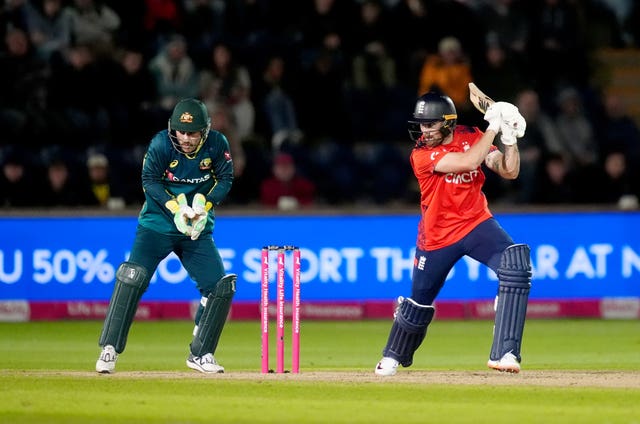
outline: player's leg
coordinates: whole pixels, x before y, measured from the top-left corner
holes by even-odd
[[[390,376],[395,374],[399,364],[405,367],[412,365],[414,354],[425,338],[428,326],[434,317],[435,310],[432,304],[443,285],[447,275],[453,265],[460,257],[458,248],[453,247],[430,252],[417,250],[414,265],[412,281],[412,298],[399,298],[399,303],[394,315],[394,320],[383,353],[383,357],[376,366],[375,371],[376,375]]]
[[[122,353],[126,347],[127,339],[140,299],[148,287],[151,276],[158,264],[171,250],[169,242],[159,234],[140,227],[137,232],[133,247],[128,260],[122,263],[116,272],[114,287],[99,340],[102,351],[96,363],[96,371],[102,373],[110,373],[115,371],[115,364],[118,354]]]
[[[495,271],[499,281],[498,292],[494,308],[496,313],[495,317],[493,341],[488,366],[498,370],[516,373],[520,371],[521,353],[521,347],[525,321],[528,298],[531,284],[531,267],[529,246],[522,244],[515,244],[511,238],[499,225],[495,220],[491,219],[478,226],[467,238],[468,245],[475,247],[468,252],[469,256],[485,264]]]
[[[531,275],[530,252],[529,246],[525,244],[514,244],[505,249],[500,266],[498,269],[499,287],[495,305],[495,322],[493,339],[488,366],[497,370],[516,373],[520,371],[521,353],[521,347],[527,308],[528,298],[531,285]]]
[[[183,264],[196,283],[201,294],[201,301],[195,317],[195,325],[187,364],[190,368],[207,373],[217,373],[224,372],[224,368],[215,361],[214,355],[227,318],[236,289],[237,276],[233,274],[225,275],[222,260],[211,238],[201,238],[186,246],[182,253]]]

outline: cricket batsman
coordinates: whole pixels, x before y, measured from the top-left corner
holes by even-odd
[[[487,364],[490,368],[506,372],[516,373],[520,372],[521,346],[531,278],[530,252],[528,245],[514,242],[493,216],[482,191],[485,175],[481,167],[483,163],[491,171],[506,179],[515,179],[519,173],[520,159],[516,140],[524,135],[527,123],[513,104],[498,102],[489,107],[484,117],[489,124],[485,132],[475,127],[458,125],[455,105],[449,97],[435,92],[429,92],[417,98],[412,119],[408,121],[410,137],[415,144],[410,157],[410,161],[421,191],[420,205],[421,217],[418,228],[410,297],[399,297],[393,323],[381,359],[375,367],[375,374],[383,376],[395,376],[399,364],[405,367],[412,365],[414,353],[422,343],[435,313],[434,302],[445,283],[446,277],[457,261],[466,255],[487,266],[496,273],[499,281],[495,307],[496,311],[492,345]],[[493,144],[499,132],[503,151]]]

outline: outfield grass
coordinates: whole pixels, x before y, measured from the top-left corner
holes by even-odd
[[[485,365],[490,346],[492,323],[488,321],[434,321],[411,369],[401,369],[395,378],[374,377],[372,370],[380,355],[391,321],[302,322],[301,375],[260,374],[260,331],[258,322],[230,322],[225,329],[216,357],[226,369],[225,375],[204,375],[188,370],[184,364],[191,335],[192,322],[134,322],[126,352],[119,357],[116,375],[100,375],[94,372],[101,321],[17,323],[0,323],[0,423],[298,423],[516,423],[640,423],[640,332],[640,321],[568,320],[530,320],[526,323],[522,374],[501,374],[488,370]],[[595,380],[563,379],[565,375],[595,376]],[[614,384],[621,375],[627,378],[625,385]],[[275,359],[275,346],[272,342],[271,357]]]

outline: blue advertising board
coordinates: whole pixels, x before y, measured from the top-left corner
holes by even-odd
[[[301,276],[303,299],[313,301],[336,301],[392,299],[409,293],[418,216],[405,215],[374,216],[221,216],[217,219],[214,238],[223,258],[226,272],[238,274],[238,287],[235,299],[241,301],[257,301],[260,296],[260,258],[262,246],[275,244],[300,246],[302,259]],[[137,225],[135,217],[35,217],[31,218],[3,217],[0,221],[0,300],[54,301],[59,300],[108,300],[112,291],[115,269],[127,258]],[[569,299],[615,297],[640,297],[640,214],[618,212],[596,213],[542,213],[497,215],[498,220],[517,242],[528,243],[531,247],[534,278],[530,298],[535,299]],[[492,272],[473,260],[464,257],[452,270],[439,299],[461,300],[490,299],[496,295],[496,279]],[[199,297],[194,285],[176,257],[170,254],[160,265],[144,298],[148,300],[189,300]],[[273,259],[271,282],[275,282],[275,256]]]

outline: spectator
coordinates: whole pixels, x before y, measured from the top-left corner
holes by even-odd
[[[508,56],[515,56],[515,60],[523,60],[526,55],[526,50],[530,41],[530,20],[524,2],[520,2],[516,0],[496,0],[483,2],[478,8],[479,21],[483,23],[486,30],[486,38],[494,40],[503,47]]]
[[[575,195],[574,190],[576,181],[570,166],[565,156],[558,153],[550,153],[547,157],[543,158],[543,173],[537,181],[534,193],[532,199],[532,203],[537,204],[572,204],[575,200]]]
[[[490,94],[495,99],[515,103],[517,93],[530,83],[530,76],[520,58],[501,41],[499,37],[492,36],[487,39],[485,50],[484,60],[474,68],[473,74],[476,85],[482,88],[483,91]]]
[[[259,112],[256,116],[256,128],[270,140],[271,147],[275,150],[280,150],[281,146],[287,142],[296,144],[301,141],[303,135],[298,124],[297,112],[292,95],[293,88],[287,85],[286,62],[282,55],[275,54],[269,57],[261,75],[261,79],[255,85],[256,89],[252,91],[254,96],[254,103],[258,108]]]
[[[568,155],[570,161],[570,165],[578,170],[585,170],[593,166],[598,162],[599,156],[599,151],[595,136],[594,129],[584,109],[584,104],[581,96],[577,89],[572,87],[568,87],[561,90],[557,97],[558,112],[555,121],[563,141],[564,146],[564,150]]]
[[[345,37],[350,29],[352,20],[355,16],[355,4],[353,0],[312,0],[302,12],[300,28],[302,29],[301,54],[302,67],[307,68],[323,53],[329,53],[333,55],[333,59],[339,61],[344,60],[345,48]]]
[[[588,81],[589,69],[586,59],[586,49],[583,43],[584,38],[580,25],[578,9],[579,2],[564,0],[542,0],[537,3],[530,14],[531,30],[530,43],[527,50],[532,64],[545,64],[545,66],[537,66],[536,79],[536,87],[542,98],[553,98],[553,94],[562,86],[571,83],[582,88]],[[546,108],[554,105],[543,104]]]
[[[97,200],[84,180],[77,177],[70,160],[66,159],[61,156],[54,156],[47,161],[45,183],[39,195],[41,206],[48,207],[94,206],[99,205]]]
[[[99,54],[108,54],[113,46],[115,37],[121,23],[120,18],[114,10],[103,0],[71,0],[71,5],[66,7],[70,14],[72,42],[78,44],[91,44]]]
[[[215,45],[210,52],[210,61],[208,66],[202,70],[199,80],[200,95],[205,103],[218,102],[225,104],[229,109],[239,140],[244,140],[253,134],[255,127],[255,109],[251,99],[251,79],[248,69],[236,62],[230,46],[222,42]]]
[[[413,99],[418,91],[420,71],[429,52],[437,51],[437,40],[441,39],[444,26],[442,16],[435,14],[431,3],[423,0],[400,0],[391,6],[388,12],[390,28],[396,29],[389,32],[390,42],[389,50],[394,56],[397,69],[398,81],[405,85],[410,92],[410,98]]]
[[[48,97],[49,107],[55,111],[56,122],[59,127],[55,129],[62,145],[75,148],[78,152],[85,149],[89,145],[106,143],[109,137],[111,123],[108,111],[103,102],[105,98],[109,97],[109,87],[104,82],[107,76],[101,66],[91,45],[85,44],[74,44],[64,51],[52,57],[52,72],[48,82]]]
[[[166,114],[156,106],[157,92],[153,77],[142,51],[142,47],[136,45],[124,46],[116,51],[114,55],[114,67],[110,77],[112,82],[109,92],[109,97],[111,101],[109,112],[112,124],[111,132],[115,135],[111,141],[111,145],[120,148],[131,148],[132,145],[145,146],[148,135],[153,132],[155,128],[166,123]]]
[[[303,70],[300,76],[300,86],[305,88],[297,92],[294,98],[299,113],[300,127],[304,129],[305,137],[312,143],[322,140],[331,139],[341,142],[351,142],[352,138],[349,129],[348,115],[345,105],[343,81],[345,77],[344,69],[340,62],[332,52],[325,50],[317,55],[311,67]]]
[[[291,210],[310,206],[314,204],[315,198],[315,187],[313,183],[305,177],[297,173],[296,166],[293,158],[290,154],[281,152],[275,156],[272,169],[273,175],[262,182],[260,193],[261,204],[264,206],[281,210]]]
[[[99,206],[111,209],[122,209],[125,205],[125,199],[123,194],[110,173],[109,160],[104,154],[98,153],[90,153],[86,162],[88,177],[91,190]]]
[[[379,0],[366,0],[360,6],[359,20],[355,21],[353,30],[354,34],[350,54],[351,75],[348,79],[348,95],[351,114],[352,131],[358,140],[380,137],[386,138],[403,130],[405,126],[405,118],[391,125],[389,111],[395,111],[398,105],[391,103],[398,91],[395,60],[388,50],[389,40],[387,34],[389,27],[384,15],[382,5]]]
[[[26,11],[26,15],[29,37],[39,57],[44,60],[48,60],[53,52],[58,52],[68,47],[71,42],[72,31],[71,10],[64,7],[63,0],[34,0],[27,3]]]
[[[451,35],[441,39],[438,45],[438,52],[427,56],[421,70],[419,81],[418,96],[430,91],[437,91],[450,97],[456,105],[459,115],[468,115],[472,108],[469,98],[468,84],[472,81],[471,64],[459,40]],[[470,116],[477,119],[477,112]]]
[[[33,168],[27,161],[25,152],[14,146],[5,149],[2,156],[2,172],[0,175],[0,207],[32,207],[37,205],[37,195],[35,194],[37,190],[33,176],[31,173]]]
[[[640,129],[634,120],[629,114],[628,110],[622,99],[619,95],[612,93],[605,93],[603,100],[603,112],[594,122],[597,134],[600,151],[606,154],[611,151],[622,151],[626,157],[630,169],[640,169]]]
[[[11,28],[4,37],[5,50],[0,53],[0,125],[2,129],[0,140],[8,140],[12,143],[19,143],[27,141],[33,146],[38,144],[38,136],[45,133],[47,124],[45,117],[47,113],[42,105],[45,89],[48,79],[48,65],[37,57],[24,30],[17,28]]]
[[[154,79],[158,97],[157,102],[157,106],[163,111],[164,115],[169,115],[180,98],[196,98],[198,94],[198,83],[200,74],[188,52],[188,47],[184,36],[174,34],[155,56],[150,60],[149,67]]]
[[[207,65],[209,61],[210,52],[215,44],[221,41],[229,30],[226,25],[225,12],[228,6],[221,0],[186,0],[185,5],[183,32],[190,49],[190,53],[194,59],[196,66],[203,67]]]
[[[182,2],[178,0],[144,0],[144,14],[142,18],[142,24],[150,42],[152,51],[158,51],[169,41],[173,34],[181,32],[183,21],[183,17]]]
[[[628,167],[628,163],[624,153],[619,151],[611,151],[606,156],[602,167],[597,179],[597,186],[592,188],[597,194],[597,198],[593,199],[595,203],[602,203],[615,206],[621,209],[634,209],[638,208],[640,192],[640,184],[638,179],[639,175],[637,169],[632,169]]]
[[[563,154],[564,150],[560,133],[554,121],[541,107],[537,92],[531,89],[524,89],[517,94],[515,104],[527,122],[527,128],[525,134],[518,142],[521,158],[519,179],[512,181],[516,194],[514,200],[518,203],[529,203],[533,201],[534,193],[537,182],[544,171],[544,159],[551,154]]]
[[[0,9],[0,36],[5,37],[9,30],[15,29],[19,29],[26,31],[28,27],[27,23],[26,12],[28,0],[6,0],[2,2],[2,6]]]

